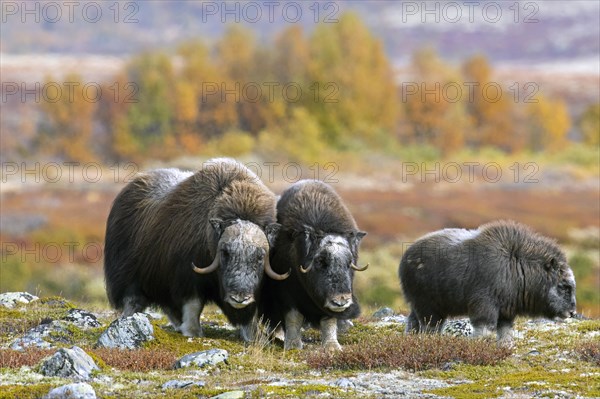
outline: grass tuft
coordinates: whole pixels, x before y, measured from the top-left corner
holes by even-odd
[[[442,367],[444,364],[458,362],[476,365],[494,365],[512,355],[512,350],[505,347],[497,346],[494,341],[487,339],[473,339],[440,335],[402,334],[394,334],[375,340],[366,339],[356,343],[344,346],[342,351],[334,353],[329,353],[319,350],[309,352],[306,359],[309,366],[319,369],[369,369],[386,367],[393,368],[402,368],[407,370],[416,371]]]

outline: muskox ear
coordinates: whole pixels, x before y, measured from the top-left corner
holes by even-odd
[[[363,237],[366,236],[367,232],[358,231],[354,231],[349,233],[347,237],[352,253],[356,255],[358,250],[358,247]]]
[[[550,271],[558,270],[559,266],[558,261],[555,259],[557,258],[551,258],[550,260],[545,263],[545,265],[544,265],[547,270],[552,270]]]
[[[281,224],[277,223],[269,223],[265,228],[265,233],[270,247],[274,247],[276,240],[281,228]]]
[[[310,250],[313,244],[316,239],[316,235],[314,229],[310,226],[306,226],[305,224],[303,233],[304,243],[306,254],[304,255],[308,256],[310,252]]]
[[[224,223],[225,223],[222,219],[216,218],[211,218],[209,221],[218,237],[220,237],[224,229]]]

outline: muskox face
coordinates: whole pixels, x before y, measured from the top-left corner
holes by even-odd
[[[338,313],[344,312],[354,304],[353,293],[352,295],[354,270],[360,270],[356,266],[357,250],[359,242],[366,233],[360,232],[353,232],[343,235],[333,234],[319,235],[307,228],[301,240],[301,252],[305,255],[303,264],[298,266],[298,273],[304,286],[317,304],[330,311]]]
[[[269,237],[276,234],[279,224],[268,225],[264,232],[258,225],[248,221],[238,220],[226,222],[219,219],[211,219],[211,223],[218,238],[216,253],[212,264],[204,269],[194,267],[196,272],[205,274],[214,272],[218,274],[222,300],[238,310],[255,302],[255,295],[259,288],[264,272],[273,278],[285,279],[286,275],[281,276],[274,273],[270,267],[268,258],[269,250]]]
[[[548,263],[545,266],[547,270],[554,278],[552,279],[553,283],[548,291],[546,302],[547,307],[545,316],[549,318],[554,318],[556,317],[565,318],[576,315],[576,302],[575,291],[576,285],[573,273],[571,269],[568,265],[563,256],[558,258],[554,258]]]

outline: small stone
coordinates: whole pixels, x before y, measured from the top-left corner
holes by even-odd
[[[83,329],[94,328],[100,327],[101,325],[96,316],[89,312],[79,309],[71,309],[63,320],[70,322],[74,324],[78,327]]]
[[[473,333],[473,327],[468,319],[459,319],[455,320],[451,320],[447,321],[442,330],[444,334],[455,336],[471,336]]]
[[[534,356],[540,355],[541,353],[537,350],[534,349],[527,353],[527,355]]]
[[[228,351],[221,349],[209,349],[211,350],[197,352],[190,354],[184,356],[175,363],[175,368],[183,368],[193,366],[203,367],[211,365],[215,365],[222,362],[226,362],[228,358]]]
[[[184,380],[171,380],[169,381],[168,381],[162,385],[162,389],[180,389],[194,386],[198,387],[202,387],[206,386],[204,381]]]
[[[129,317],[120,318],[112,322],[106,330],[102,334],[98,340],[97,345],[101,347],[128,349],[134,349],[140,347],[143,343],[154,339],[152,326],[146,315],[142,313],[136,313]]]
[[[96,399],[96,394],[92,386],[86,383],[74,383],[52,389],[45,397],[45,399]]]
[[[394,315],[394,311],[391,308],[387,307],[383,307],[374,312],[372,316],[375,319],[381,320],[385,317],[389,317]]]
[[[355,384],[350,380],[347,378],[341,378],[335,381],[334,381],[332,385],[341,388],[346,389],[350,389],[355,388]]]
[[[221,394],[212,397],[209,399],[242,399],[246,396],[244,391],[238,391],[240,390],[236,391],[233,391],[225,392]]]
[[[71,349],[64,348],[60,349],[52,356],[44,360],[40,369],[41,374],[48,376],[69,377],[80,379],[88,379],[92,371],[99,369],[92,358],[87,353],[77,346],[73,346]]]
[[[40,299],[36,296],[25,292],[8,292],[0,294],[0,305],[9,308],[14,308],[18,303],[27,304],[34,301]]]

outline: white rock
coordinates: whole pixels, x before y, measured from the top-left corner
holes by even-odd
[[[184,380],[171,380],[169,381],[168,381],[162,385],[162,389],[180,389],[189,387],[193,386],[202,387],[206,386],[204,381]]]
[[[56,388],[52,389],[45,397],[45,399],[96,399],[96,394],[92,386],[86,383],[73,383]]]
[[[26,304],[35,301],[39,299],[37,296],[30,294],[26,292],[8,292],[0,294],[0,305],[9,308],[13,308],[19,303]]]
[[[192,353],[184,356],[175,363],[175,368],[183,368],[192,366],[203,367],[211,365],[215,365],[222,362],[226,362],[228,358],[228,351],[221,349],[210,349],[210,350]]]

